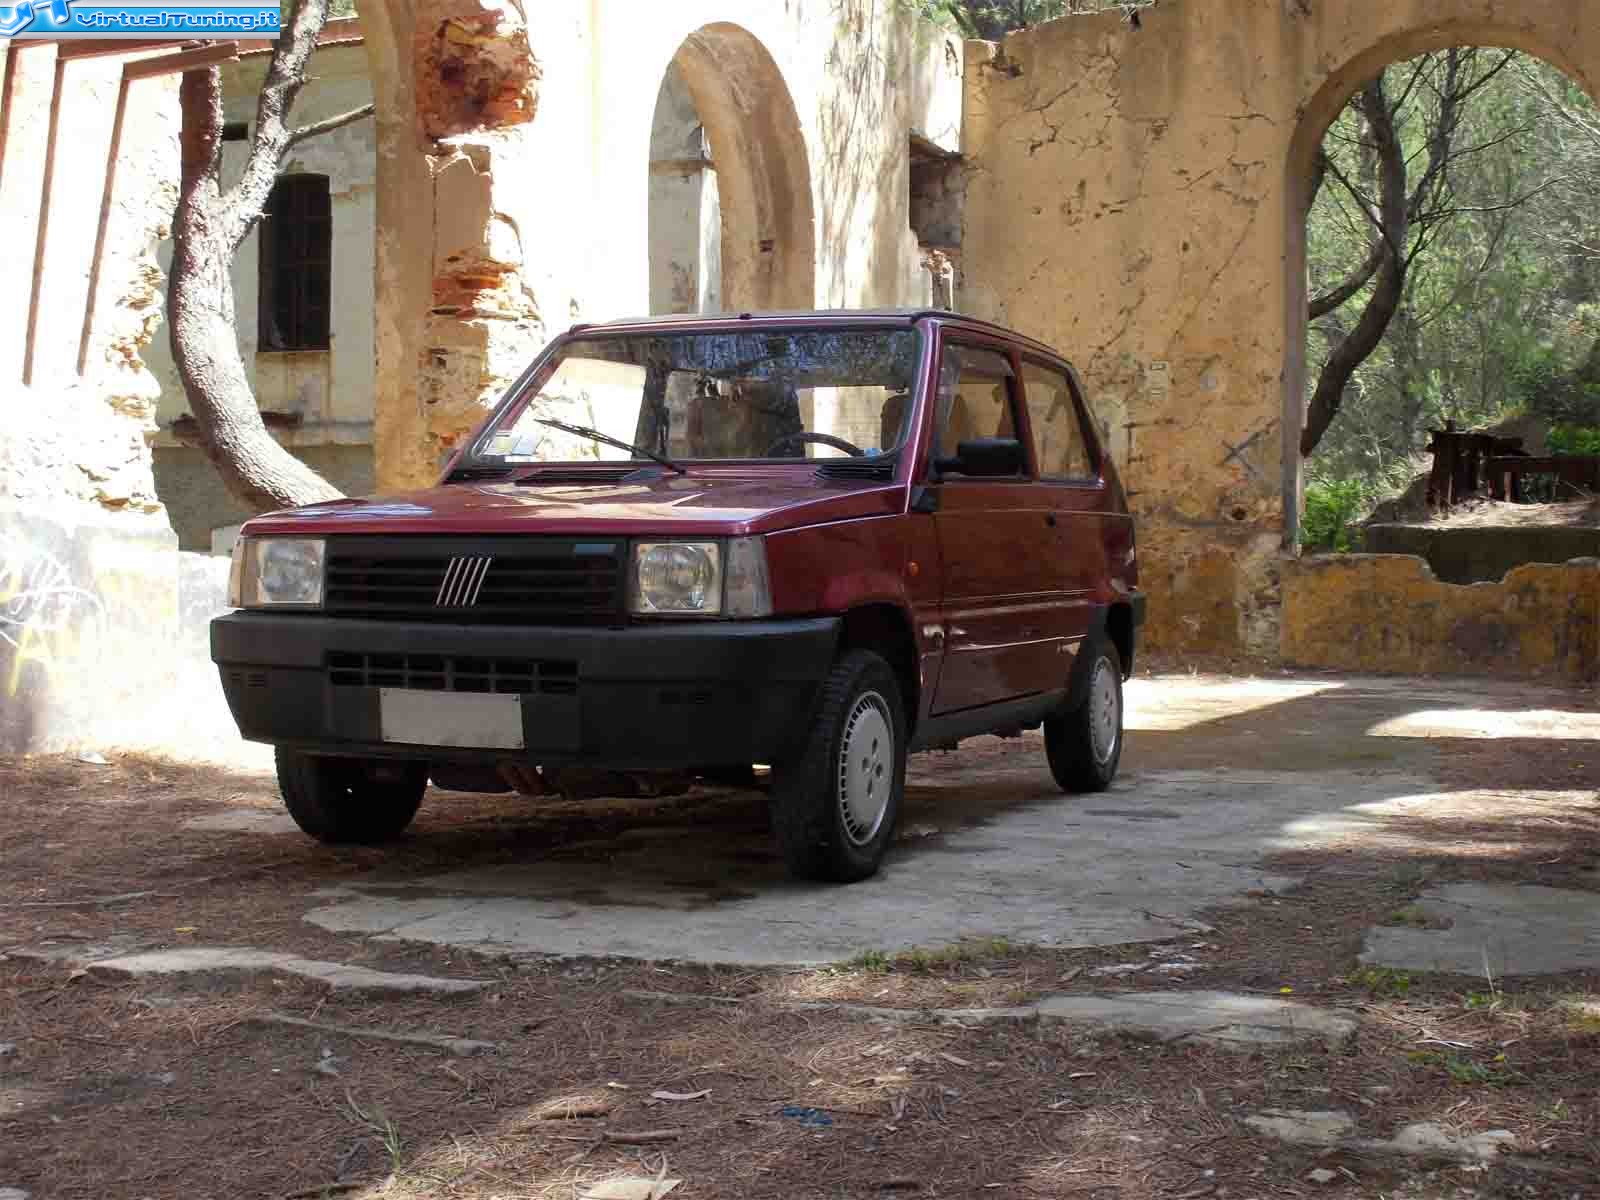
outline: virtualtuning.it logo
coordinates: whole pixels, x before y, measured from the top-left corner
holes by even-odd
[[[17,0],[16,4],[0,5],[0,37],[9,37],[26,30],[39,32],[64,28],[70,24],[69,6],[77,0]]]
[[[281,18],[279,0],[15,0],[0,4],[0,39],[17,38],[101,38],[176,41],[233,36],[272,39],[279,37]]]

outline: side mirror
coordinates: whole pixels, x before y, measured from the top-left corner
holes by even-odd
[[[935,464],[941,473],[955,473],[975,477],[1004,477],[1022,475],[1025,465],[1025,456],[1021,442],[1014,438],[983,438],[959,443],[956,456],[937,459]]]

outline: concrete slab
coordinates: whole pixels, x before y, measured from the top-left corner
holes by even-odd
[[[487,986],[488,981],[447,979],[411,974],[393,973],[340,963],[306,959],[283,953],[236,947],[186,947],[97,960],[87,964],[90,975],[112,979],[142,979],[171,976],[203,976],[268,971],[319,981],[336,991],[372,991],[398,993],[460,994],[473,992]]]
[[[299,834],[301,831],[286,811],[269,809],[243,807],[223,810],[190,819],[184,822],[182,827],[187,830],[214,832],[236,832],[252,834]]]
[[[132,954],[147,949],[153,944],[149,939],[128,935],[112,935],[100,941],[65,941],[47,940],[31,946],[13,947],[7,951],[8,956],[30,962],[59,964],[74,968],[83,967],[93,962]]]
[[[1269,1109],[1244,1119],[1244,1124],[1288,1144],[1321,1147],[1335,1146],[1356,1132],[1356,1122],[1348,1112]]]
[[[871,950],[889,953],[989,936],[1061,949],[1171,939],[1202,932],[1197,916],[1255,893],[1290,890],[1297,879],[1259,866],[1278,851],[1376,849],[1469,856],[1494,851],[1502,838],[1494,823],[1510,803],[1550,818],[1553,830],[1592,802],[1590,793],[1446,791],[1434,777],[1438,736],[1518,737],[1556,726],[1571,702],[1561,693],[1524,684],[1321,677],[1253,679],[1186,676],[1136,680],[1128,686],[1129,733],[1123,778],[1106,794],[1064,797],[1047,772],[1041,738],[971,740],[958,753],[920,755],[912,759],[901,836],[878,878],[845,888],[800,886],[785,878],[765,829],[760,796],[736,793],[679,817],[670,802],[572,807],[566,845],[501,840],[516,823],[515,809],[483,833],[482,863],[421,876],[382,870],[318,895],[307,920],[330,931],[436,943],[511,955],[599,955],[765,966],[831,963]]]
[[[1516,1135],[1506,1129],[1491,1130],[1476,1134],[1458,1136],[1433,1123],[1418,1123],[1403,1127],[1391,1140],[1362,1142],[1363,1148],[1423,1158],[1440,1158],[1464,1161],[1488,1161],[1515,1147]]]
[[[687,859],[681,838],[623,840],[606,863],[545,862],[494,865],[389,884],[377,879],[355,882],[348,897],[309,912],[307,920],[327,930],[460,946],[507,954],[594,954],[764,966],[832,963],[871,948],[891,952],[985,936],[1060,948],[1163,940],[1191,933],[1201,910],[1240,900],[1249,892],[1289,890],[1296,878],[1262,871],[1254,862],[1267,850],[1315,843],[1285,830],[1293,821],[1402,792],[1426,793],[1423,779],[1354,773],[1167,771],[1133,775],[1098,797],[1064,797],[1032,753],[1018,752],[1010,761],[942,772],[937,761],[918,767],[907,804],[907,837],[874,879],[845,888],[791,884],[771,858],[764,830],[737,837],[701,836]]]
[[[1472,1134],[1455,1134],[1434,1123],[1424,1122],[1403,1126],[1391,1139],[1357,1138],[1355,1119],[1346,1111],[1269,1110],[1244,1118],[1244,1124],[1266,1135],[1291,1145],[1352,1150],[1360,1152],[1469,1163],[1485,1162],[1515,1148],[1516,1138],[1510,1130],[1498,1129]]]
[[[1393,968],[1483,976],[1486,970],[1497,976],[1530,975],[1600,969],[1600,893],[1512,884],[1462,883],[1427,891],[1416,906],[1432,922],[1449,924],[1447,928],[1382,927],[1369,930],[1360,961]]]
[[[936,1022],[968,1025],[1010,1024],[1035,1021],[1090,1025],[1110,1032],[1175,1041],[1190,1039],[1241,1050],[1319,1042],[1335,1047],[1355,1033],[1355,1019],[1341,1013],[1268,998],[1213,991],[1176,993],[1162,992],[1046,996],[1034,1004],[993,1008],[898,1008],[842,1002],[748,1001],[716,995],[623,989],[622,996],[642,1002],[721,1009],[755,1007],[790,1012],[824,1012],[860,1020],[900,1024]],[[1286,1123],[1293,1117],[1309,1128],[1312,1118],[1331,1118],[1340,1114],[1277,1113]],[[1354,1130],[1353,1122],[1341,1129],[1333,1140]],[[1290,1139],[1275,1126],[1267,1131]]]
[[[1167,1043],[1191,1039],[1228,1048],[1247,1049],[1321,1042],[1334,1048],[1353,1036],[1358,1025],[1352,1016],[1274,998],[1215,991],[1186,991],[1054,996],[1041,1000],[1037,1006],[1041,1018],[1083,1023],[1110,1031],[1154,1038]]]

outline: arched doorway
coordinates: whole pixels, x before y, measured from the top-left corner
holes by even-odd
[[[1594,81],[1550,38],[1543,36],[1535,21],[1514,27],[1465,18],[1385,36],[1329,74],[1302,108],[1287,155],[1285,186],[1285,328],[1283,382],[1282,455],[1283,537],[1285,550],[1296,551],[1301,541],[1304,494],[1304,463],[1301,440],[1307,423],[1309,305],[1307,220],[1319,181],[1318,158],[1331,128],[1365,85],[1393,65],[1419,59],[1423,55],[1472,47],[1502,47],[1540,60],[1558,70],[1593,97]]]
[[[798,115],[778,65],[757,38],[737,25],[718,22],[691,33],[674,53],[657,96],[651,139],[649,234],[651,312],[807,309],[815,303],[815,227],[810,168]]]

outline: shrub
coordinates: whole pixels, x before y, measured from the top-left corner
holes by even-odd
[[[1356,547],[1356,537],[1352,530],[1365,511],[1369,498],[1367,486],[1359,478],[1309,482],[1305,489],[1305,510],[1300,526],[1300,546],[1304,551],[1348,553]]]
[[[1559,424],[1551,427],[1545,440],[1552,454],[1557,455],[1592,456],[1600,455],[1600,427]]]

